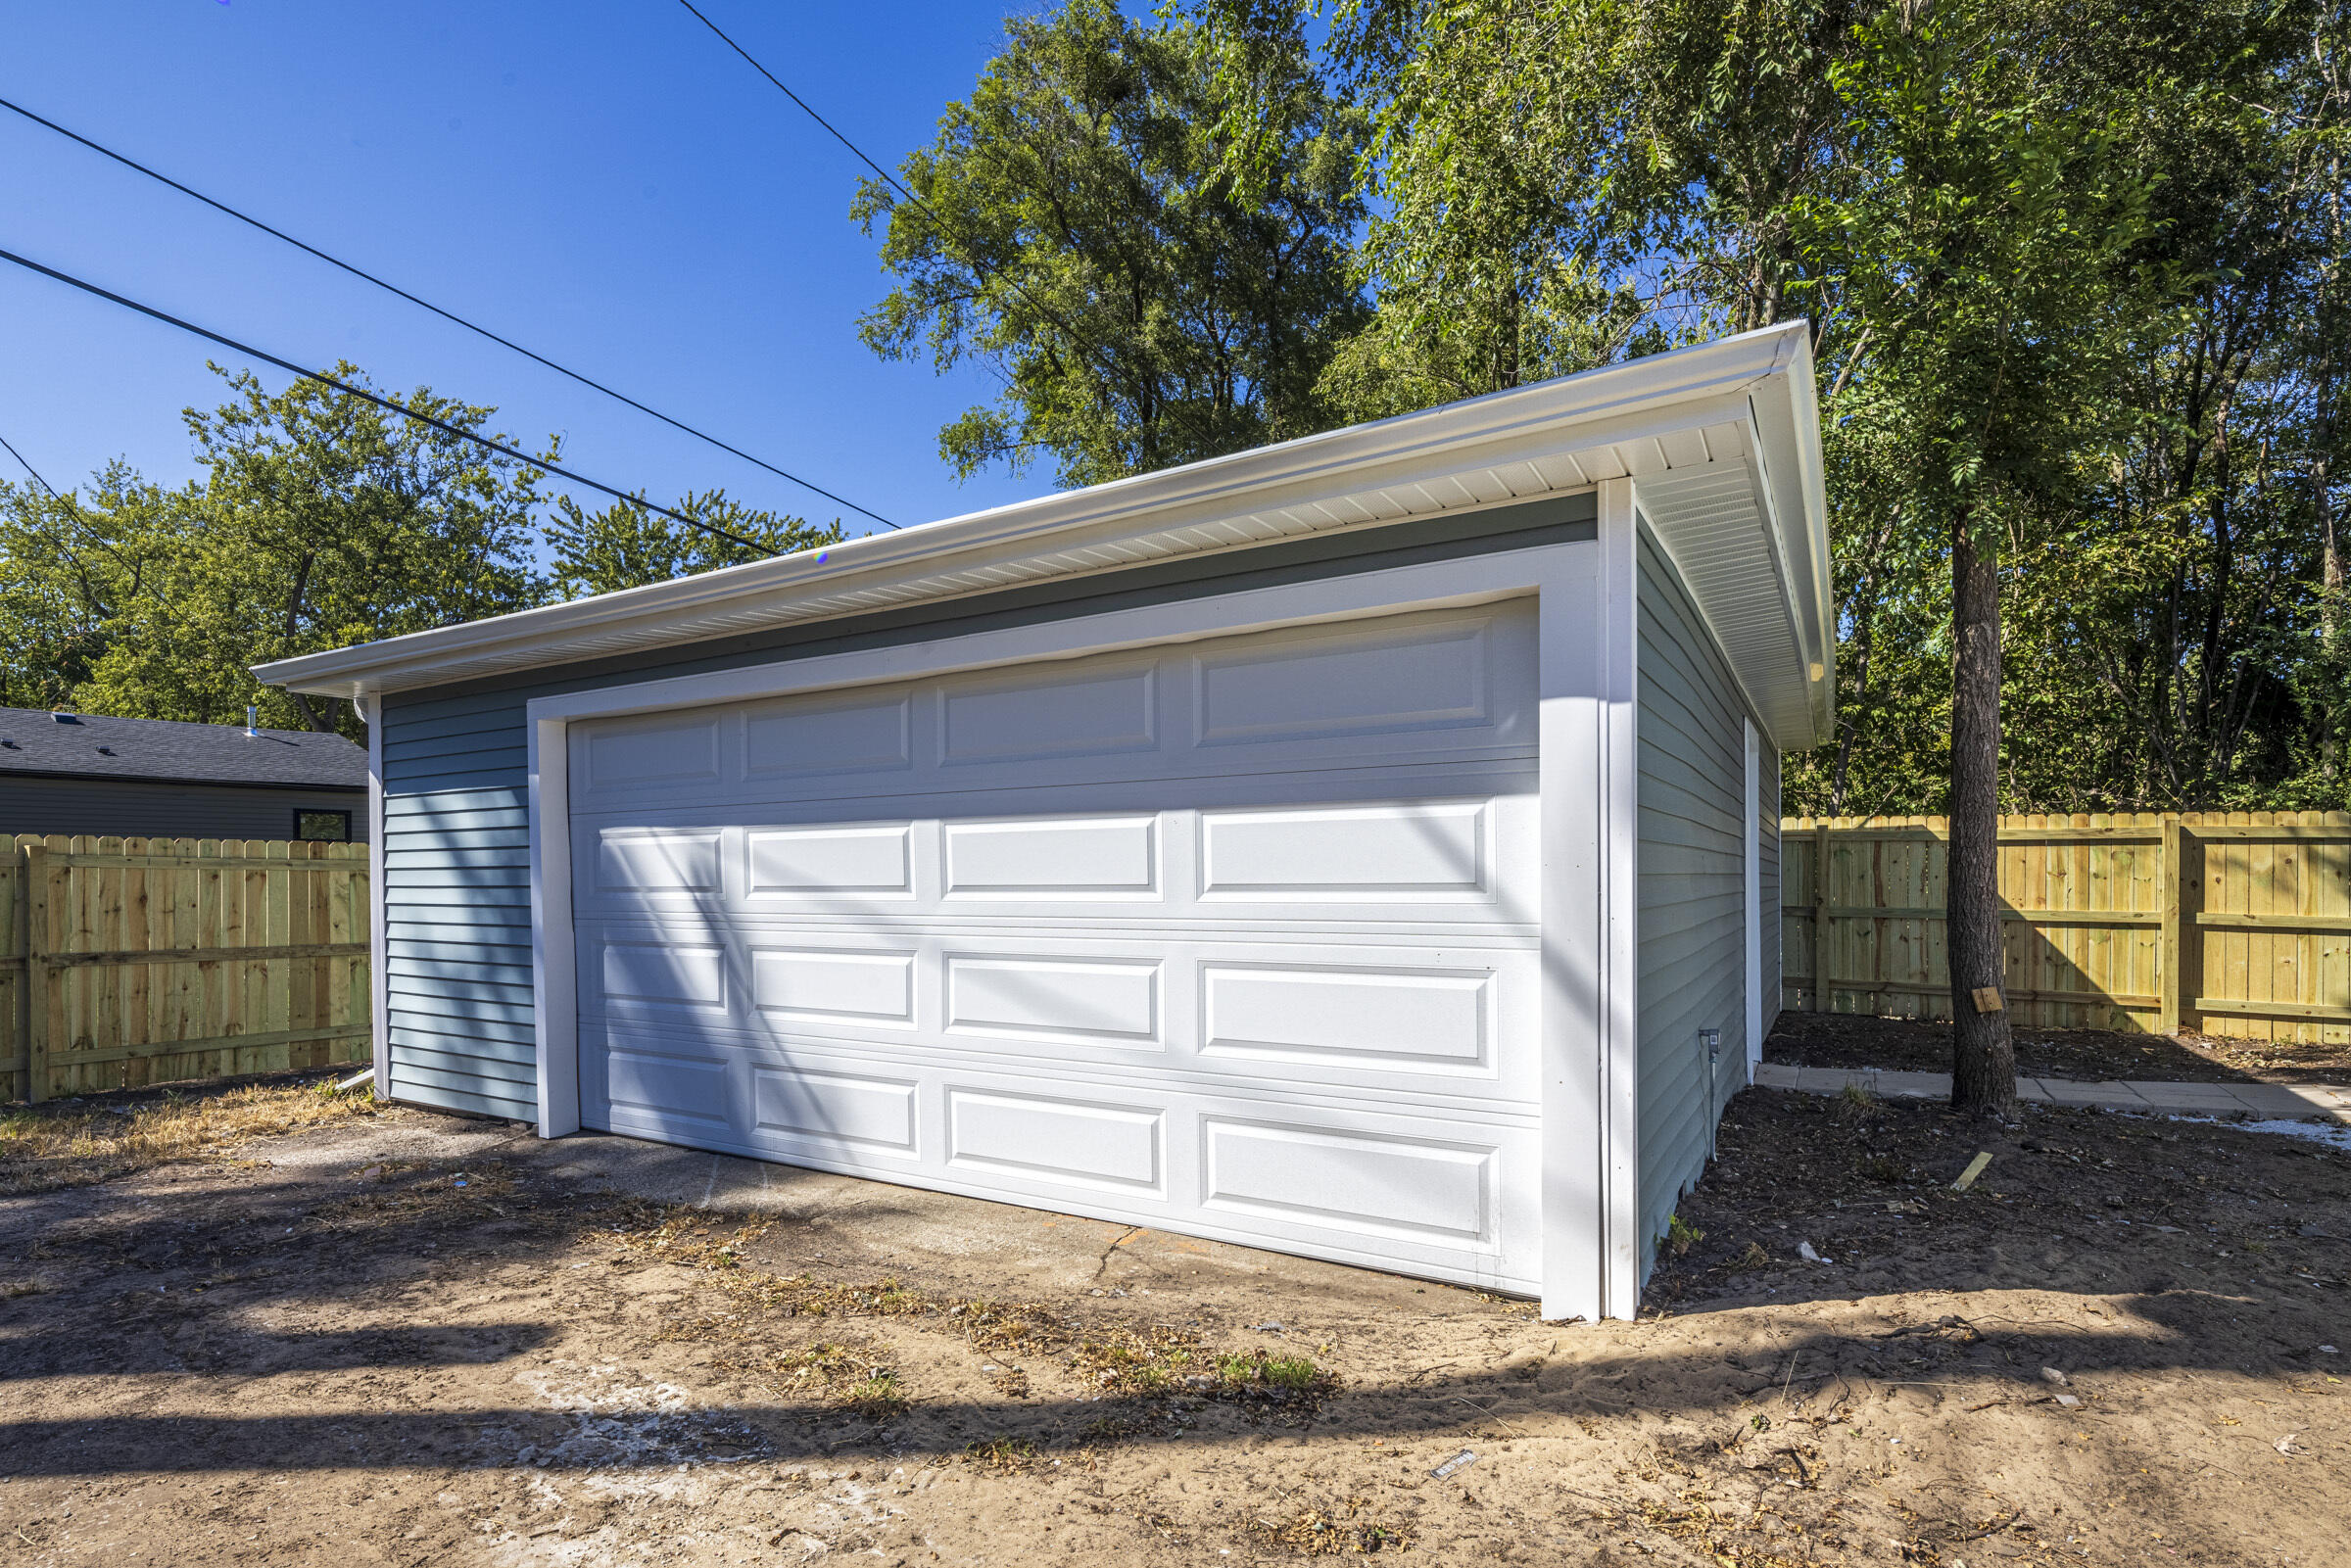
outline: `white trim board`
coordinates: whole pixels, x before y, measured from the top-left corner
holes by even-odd
[[[1633,1316],[1638,1287],[1636,1033],[1633,1025],[1635,756],[1633,740],[1634,564],[1629,482],[1603,486],[1601,546],[1573,543],[1367,572],[910,644],[624,685],[535,699],[527,705],[534,977],[541,1134],[552,1138],[580,1128],[568,797],[568,726],[574,721],[899,681],[1293,626],[1534,595],[1538,600],[1539,778],[1544,887],[1542,1308],[1547,1318]]]

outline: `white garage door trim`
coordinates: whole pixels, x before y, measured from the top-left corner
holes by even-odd
[[[1367,572],[914,643],[535,698],[528,705],[534,978],[542,1136],[556,1137],[580,1128],[567,730],[572,721],[799,693],[1411,610],[1444,608],[1531,594],[1538,600],[1539,795],[1542,854],[1541,1294],[1545,1317],[1630,1316],[1637,1303],[1635,1041],[1633,1007],[1634,600],[1631,483],[1601,485],[1599,540]]]

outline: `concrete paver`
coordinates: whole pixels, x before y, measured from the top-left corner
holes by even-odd
[[[2351,1086],[2312,1084],[2153,1082],[2133,1080],[2081,1081],[2068,1079],[2024,1077],[2019,1080],[2019,1098],[2027,1102],[2085,1108],[2293,1118],[2321,1116],[2351,1123]],[[1764,1064],[1755,1069],[1756,1086],[1834,1096],[1852,1084],[1880,1097],[1940,1098],[1949,1094],[1952,1079],[1948,1073],[1870,1069],[1833,1069]]]

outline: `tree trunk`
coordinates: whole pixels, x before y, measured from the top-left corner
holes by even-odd
[[[2001,986],[2003,968],[1997,871],[2000,668],[1999,581],[1995,562],[1977,553],[1968,518],[1953,529],[1953,686],[1950,827],[1947,888],[1947,946],[1954,1014],[1953,1109],[1968,1115],[2013,1117],[2017,1101],[2014,1043]]]

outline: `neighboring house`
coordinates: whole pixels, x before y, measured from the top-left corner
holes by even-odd
[[[366,752],[341,736],[9,708],[0,708],[0,834],[75,834],[185,838],[359,840],[368,833]]]
[[[821,550],[262,667],[263,680],[361,704],[380,786],[378,1090],[400,1100],[537,1121],[544,1136],[596,1128],[1540,1296],[1546,1317],[1630,1315],[1668,1212],[1703,1169],[1721,1104],[1746,1082],[1779,993],[1778,755],[1831,735],[1833,632],[1812,362],[1800,324]]]

